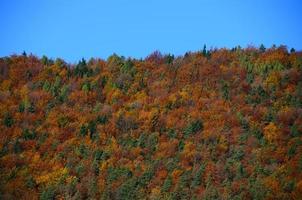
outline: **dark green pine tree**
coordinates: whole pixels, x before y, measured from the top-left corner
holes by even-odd
[[[203,56],[207,56],[206,44],[204,44],[203,50],[202,54],[203,52]]]

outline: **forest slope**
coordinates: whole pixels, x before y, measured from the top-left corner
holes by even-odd
[[[190,53],[176,57],[155,52],[143,60],[133,59],[112,55],[106,61],[101,59],[82,60],[76,65],[68,64],[61,59],[52,60],[45,57],[40,58],[30,55],[14,56],[0,58],[0,199],[212,199],[302,199],[302,53],[293,51],[289,52],[284,46],[268,48],[249,48],[219,49]]]

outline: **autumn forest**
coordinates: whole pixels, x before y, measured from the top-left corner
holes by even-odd
[[[118,200],[153,199],[200,199],[243,200],[302,199],[302,52],[282,46],[261,47],[207,49],[205,45],[200,51],[188,52],[181,56],[160,53],[156,51],[143,59],[128,58],[114,54],[105,59],[93,58],[71,64],[59,58],[54,59],[24,53],[0,58],[0,199],[27,199],[31,200],[72,199],[114,199]]]

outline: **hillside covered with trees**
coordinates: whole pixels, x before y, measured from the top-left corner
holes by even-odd
[[[182,56],[176,57],[155,52],[144,59],[127,58],[114,54],[106,60],[93,58],[88,61],[83,59],[76,64],[70,64],[61,59],[50,59],[45,56],[41,58],[33,55],[14,55],[0,58],[0,199],[138,199],[257,199],[302,199],[302,53],[293,49],[289,51],[285,46],[266,48],[262,45],[260,48],[204,49],[198,52],[189,52]]]

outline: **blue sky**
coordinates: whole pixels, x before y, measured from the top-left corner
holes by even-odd
[[[164,53],[171,53],[177,55],[183,54],[188,51],[194,51],[202,49],[205,43],[209,47],[228,47],[254,45],[258,46],[262,43],[267,46],[284,44],[291,48],[302,50],[302,13],[302,1],[296,0],[171,0],[51,0],[29,0],[25,1],[19,0],[0,0],[0,57],[15,53],[19,54],[25,51],[39,56],[46,55],[53,58],[60,57],[69,62],[75,62],[82,58],[98,57],[106,58],[114,52],[121,55],[139,58],[146,56],[155,50],[159,50]]]

